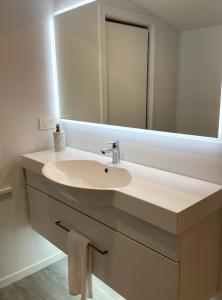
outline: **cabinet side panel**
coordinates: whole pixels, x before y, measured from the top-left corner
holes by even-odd
[[[220,213],[216,213],[194,227],[185,232],[181,237],[181,254],[180,277],[180,295],[179,300],[208,300],[216,293],[217,287],[219,270],[220,252],[221,222]]]

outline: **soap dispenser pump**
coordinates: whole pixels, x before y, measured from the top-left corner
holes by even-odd
[[[54,143],[55,152],[61,152],[65,150],[65,132],[61,130],[60,125],[61,124],[56,124],[56,130],[54,133],[53,131]]]

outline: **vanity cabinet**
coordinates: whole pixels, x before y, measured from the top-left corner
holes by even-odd
[[[149,299],[156,300],[178,300],[179,274],[179,264],[157,253],[135,241],[76,210],[60,202],[37,190],[32,187],[28,187],[31,222],[34,229],[59,248],[66,253],[67,232],[56,223],[61,222],[62,226],[69,229],[74,229],[88,237],[97,248],[109,252],[105,254],[100,253],[95,250],[93,252],[93,273],[104,282],[127,299],[132,300],[136,299],[141,300]]]
[[[222,218],[221,213],[222,201],[220,188],[205,182],[163,173],[163,171],[149,169],[151,181],[153,176],[157,176],[159,184],[154,186],[152,196],[160,195],[161,188],[167,186],[166,181],[169,176],[173,176],[177,182],[180,182],[181,193],[179,188],[164,189],[163,196],[165,191],[175,199],[175,206],[178,207],[178,201],[186,201],[186,194],[189,198],[188,202],[199,197],[195,205],[187,205],[187,209],[176,212],[151,203],[135,198],[136,203],[142,202],[142,206],[146,208],[140,218],[141,209],[134,212],[132,208],[135,207],[134,198],[124,198],[118,199],[118,207],[115,202],[108,206],[97,206],[93,204],[97,194],[89,191],[74,191],[72,200],[66,194],[65,189],[42,176],[42,167],[45,162],[53,160],[51,151],[44,151],[39,153],[25,156],[23,160],[23,165],[26,170],[26,175],[31,225],[39,233],[67,254],[67,231],[74,229],[81,233],[90,239],[97,250],[93,250],[93,273],[104,282],[128,300],[209,300],[217,293],[221,246],[221,232]],[[63,156],[87,159],[88,154],[79,150],[72,150]],[[92,206],[79,199],[85,195],[92,198]],[[109,193],[97,191],[99,197],[113,196]],[[168,225],[167,220],[172,221],[173,227]],[[192,190],[194,194],[188,194]],[[170,201],[169,197],[164,201]]]

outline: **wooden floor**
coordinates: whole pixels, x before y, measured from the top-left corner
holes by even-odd
[[[79,300],[81,297],[73,297],[68,295],[68,289],[67,266],[67,261],[66,259],[52,265],[47,268],[36,273],[9,286],[0,290],[0,300]],[[93,288],[94,300],[125,300],[113,291],[100,281],[94,277],[93,280]]]

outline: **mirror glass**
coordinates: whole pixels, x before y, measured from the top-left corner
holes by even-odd
[[[103,0],[90,3],[62,13],[55,13],[54,18],[57,71],[61,118],[65,119],[169,132],[211,137],[218,137],[220,110],[222,70],[222,0],[133,0]]]

